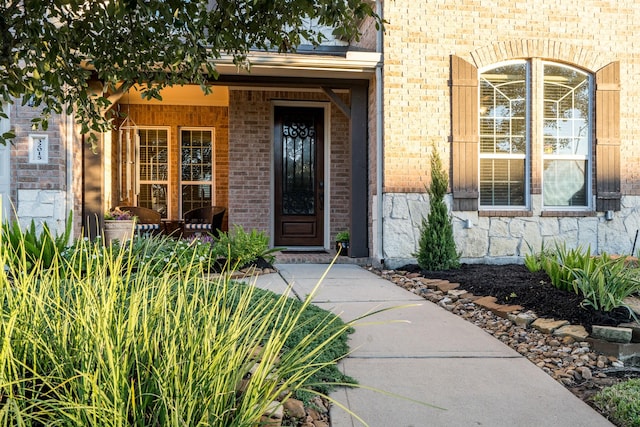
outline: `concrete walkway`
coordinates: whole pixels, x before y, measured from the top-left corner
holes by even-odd
[[[340,363],[344,373],[357,379],[362,386],[382,391],[374,391],[363,388],[342,388],[331,396],[372,427],[473,426],[546,426],[613,426],[607,420],[526,359],[476,326],[358,266],[340,264],[332,267],[314,297],[314,304],[340,315],[347,322],[368,312],[390,307],[400,307],[370,317],[358,323],[349,343],[354,352]],[[291,283],[296,294],[302,299],[310,293],[328,266],[317,264],[278,264],[279,273],[259,277],[257,283],[259,287],[281,292]],[[335,404],[332,410],[332,427],[352,427],[365,425]],[[414,401],[438,406],[445,409],[436,409]],[[401,399],[388,394],[406,396]]]

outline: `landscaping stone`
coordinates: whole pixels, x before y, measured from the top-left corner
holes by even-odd
[[[626,323],[618,325],[620,327],[628,328],[632,330],[632,335],[631,342],[634,343],[640,343],[640,323],[636,322],[632,322],[634,323]]]
[[[618,327],[604,326],[594,325],[592,329],[592,337],[594,338],[616,343],[630,343],[632,336],[632,329],[628,328]]]
[[[515,324],[522,327],[527,327],[537,319],[537,317],[534,313],[526,312],[524,313],[519,313],[515,316],[514,321]]]
[[[517,305],[504,305],[496,303],[496,297],[483,297],[479,298],[474,301],[475,304],[480,306],[493,312],[497,315],[506,319],[510,313],[512,313],[515,311],[522,310],[522,307]]]
[[[304,405],[302,401],[293,398],[289,398],[283,403],[284,410],[290,417],[300,419],[306,417],[306,413]]]
[[[447,281],[441,281],[440,283],[436,283],[435,285],[438,290],[445,293],[451,290],[457,289],[460,285],[456,283],[451,283]]]
[[[548,334],[552,333],[559,328],[570,323],[565,320],[559,320],[542,318],[538,318],[530,325],[534,328],[544,333]]]
[[[554,331],[553,335],[561,337],[565,337],[568,336],[578,341],[584,341],[589,335],[585,328],[581,325],[564,325]]]

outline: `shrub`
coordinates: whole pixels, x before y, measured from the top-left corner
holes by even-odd
[[[596,394],[593,399],[594,404],[604,412],[609,415],[610,418],[616,425],[628,427],[640,427],[640,379],[633,379],[605,388]]]
[[[233,229],[226,233],[221,233],[215,245],[217,254],[227,258],[230,264],[241,268],[259,258],[263,258],[268,262],[272,263],[274,259],[273,253],[279,250],[279,248],[269,248],[269,237],[264,233],[254,229],[247,233],[240,225],[234,225]]]
[[[72,211],[70,211],[66,222],[64,234],[60,235],[56,234],[54,236],[46,223],[43,224],[43,228],[41,232],[37,231],[34,220],[32,220],[29,227],[23,231],[17,219],[11,222],[5,222],[0,229],[0,251],[5,252],[7,257],[7,262],[13,265],[19,265],[23,267],[25,272],[29,272],[33,270],[37,264],[41,264],[41,271],[50,268],[54,262],[54,257],[60,254],[69,242],[71,234],[72,220]]]
[[[0,336],[3,344],[0,353],[0,420],[7,425],[76,425],[109,426],[152,425],[158,426],[189,425],[259,426],[261,416],[278,396],[304,391],[316,393],[314,384],[329,381],[344,382],[350,380],[335,370],[335,361],[346,354],[346,335],[351,327],[332,314],[310,306],[312,295],[302,302],[232,282],[226,273],[211,281],[196,269],[163,268],[158,275],[149,263],[138,264],[135,245],[112,245],[105,247],[80,239],[66,256],[67,262],[63,267],[29,275],[10,275],[25,265],[9,265],[9,271],[0,270]],[[0,265],[7,264],[8,252],[1,251]],[[171,266],[178,254],[169,254],[165,265]],[[43,264],[37,263],[34,268],[40,270]]]
[[[459,267],[459,260],[460,256],[456,249],[453,233],[452,223],[444,199],[448,184],[448,177],[442,166],[442,162],[438,153],[433,146],[431,157],[431,185],[427,190],[430,197],[430,211],[427,218],[422,219],[418,249],[416,256],[418,264],[422,269],[435,271],[440,270],[445,270]]]

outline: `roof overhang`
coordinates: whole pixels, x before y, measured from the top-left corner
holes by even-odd
[[[382,62],[382,54],[377,52],[353,51],[348,51],[343,55],[326,55],[295,53],[252,52],[248,54],[247,59],[250,66],[248,70],[233,63],[233,56],[224,54],[216,63],[217,71],[222,75],[240,75],[249,78],[253,76],[320,78],[370,79],[375,70]]]

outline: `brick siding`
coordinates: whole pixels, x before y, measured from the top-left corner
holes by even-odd
[[[271,233],[272,203],[271,175],[272,171],[272,101],[305,101],[322,101],[330,105],[331,139],[330,146],[330,183],[330,228],[332,241],[338,231],[348,228],[349,224],[350,198],[350,166],[349,121],[328,99],[324,94],[317,92],[273,91],[252,91],[231,89],[230,92],[229,111],[229,216],[231,221],[242,226],[246,229],[255,229]],[[346,95],[340,94],[347,101]]]
[[[569,64],[593,73],[606,64],[616,60],[621,61],[621,173],[623,194],[640,195],[638,165],[640,158],[640,146],[634,142],[640,137],[640,129],[635,124],[640,114],[640,87],[634,83],[640,72],[640,46],[637,42],[640,31],[637,23],[640,18],[640,4],[632,0],[578,2],[566,0],[515,1],[507,0],[458,0],[443,2],[384,2],[384,17],[388,22],[384,39],[384,125],[385,145],[384,192],[423,192],[429,176],[428,166],[429,144],[436,141],[448,159],[450,127],[449,56],[454,53],[480,68],[507,59],[538,57]],[[533,193],[539,193],[540,188],[533,188]]]
[[[171,207],[170,218],[179,218],[179,185],[180,179],[178,166],[180,157],[179,142],[179,129],[183,127],[198,127],[215,128],[215,167],[215,204],[221,206],[228,206],[228,177],[229,171],[228,148],[229,144],[228,133],[228,107],[168,105],[145,105],[134,104],[130,105],[122,105],[121,110],[126,112],[135,123],[140,126],[170,126],[171,162],[169,184],[171,188]],[[114,131],[112,162],[114,182],[111,190],[112,194],[117,194],[117,136]],[[227,228],[228,215],[225,215],[223,229]],[[119,204],[125,204],[130,201],[125,201]]]

